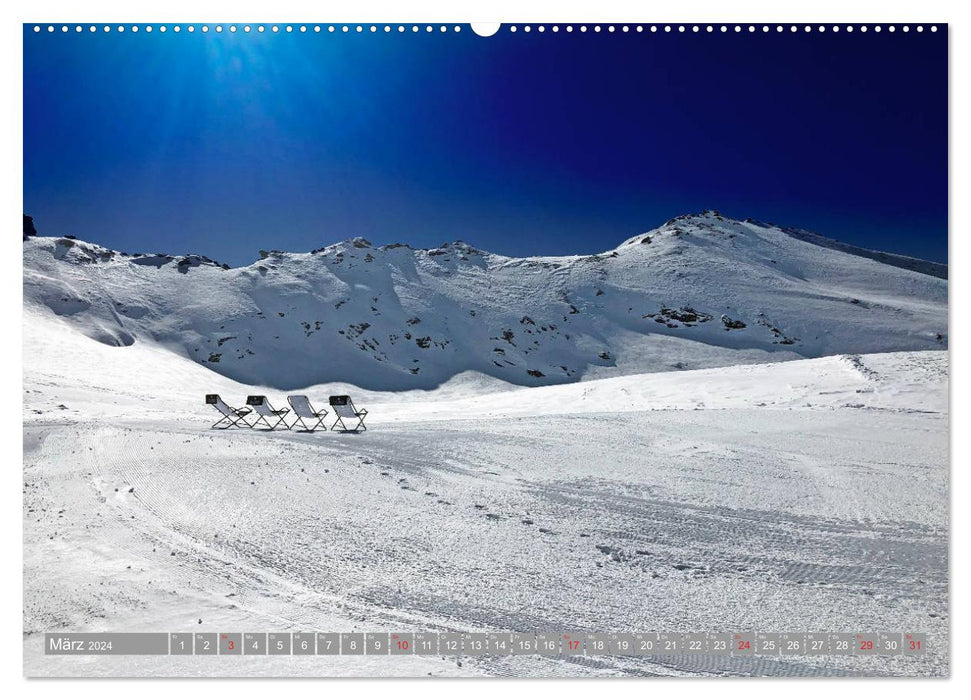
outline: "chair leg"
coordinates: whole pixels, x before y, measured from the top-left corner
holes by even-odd
[[[253,427],[245,420],[245,416],[238,416],[232,421],[229,416],[224,416],[211,426],[211,429],[225,430],[231,428],[238,427],[241,422],[247,427]]]
[[[315,432],[316,428],[322,426],[322,420],[319,420],[314,424],[310,426],[307,425],[302,416],[297,416],[290,428],[291,430],[299,423],[303,428],[305,432]],[[323,427],[325,431],[326,429],[325,424]]]
[[[303,425],[306,432],[315,432],[318,427],[322,428],[326,432],[327,428],[323,421],[323,417],[319,417],[314,424],[308,427],[304,421],[302,417],[298,417],[299,422]],[[293,424],[296,425],[296,422]]]
[[[246,416],[238,416],[238,418],[232,423],[230,427],[240,427],[240,422],[247,427],[252,427],[246,419]]]

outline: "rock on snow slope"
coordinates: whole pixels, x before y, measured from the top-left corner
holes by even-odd
[[[228,269],[203,256],[133,255],[66,238],[33,238],[24,242],[24,298],[30,313],[55,314],[88,336],[108,345],[158,344],[237,381],[285,390],[338,381],[373,390],[429,389],[469,369],[518,385],[536,386],[639,373],[701,368],[852,353],[947,349],[947,268],[943,265],[855,248],[810,233],[749,220],[739,222],[708,211],[678,217],[603,254],[587,256],[512,258],[481,251],[461,241],[425,251],[402,245],[374,246],[359,237],[307,253],[261,252],[261,259],[247,267]]]

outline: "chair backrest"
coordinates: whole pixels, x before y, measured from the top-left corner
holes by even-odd
[[[224,402],[218,394],[206,394],[206,403],[212,405],[224,415],[228,417],[235,417],[233,410]]]
[[[252,395],[247,397],[247,405],[252,406],[256,413],[266,416],[272,415],[273,410],[265,396],[259,395]]]
[[[293,395],[288,397],[288,402],[297,416],[304,418],[315,418],[315,413],[306,395]]]
[[[329,397],[329,403],[333,408],[335,412],[338,416],[351,418],[356,417],[356,410],[350,397],[346,395],[339,395]]]

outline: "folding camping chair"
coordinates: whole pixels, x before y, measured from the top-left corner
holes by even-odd
[[[329,397],[329,402],[338,418],[330,430],[334,430],[340,424],[342,432],[357,432],[361,429],[368,430],[364,424],[364,419],[369,411],[365,409],[358,411],[354,406],[350,396],[343,395]],[[356,427],[352,429],[348,429],[342,420],[345,418],[352,419],[357,419],[358,423]]]
[[[247,397],[247,404],[253,408],[258,417],[251,427],[254,427],[262,421],[271,431],[282,425],[287,429],[291,429],[284,420],[285,415],[290,412],[288,408],[276,410],[272,407],[265,396],[260,395],[254,396],[252,395]],[[276,419],[272,426],[269,419]]]
[[[253,427],[245,417],[251,413],[251,409],[246,407],[237,409],[231,407],[223,401],[218,394],[206,394],[206,404],[212,405],[224,416],[211,426],[211,429],[225,429],[236,427],[241,423],[247,427]]]
[[[293,423],[290,427],[292,430],[299,422],[307,432],[313,432],[319,425],[326,431],[327,429],[323,418],[329,413],[325,410],[319,412],[314,409],[310,403],[308,397],[304,395],[290,395],[287,399],[296,417]],[[304,419],[312,420],[317,419],[313,425],[308,426]]]

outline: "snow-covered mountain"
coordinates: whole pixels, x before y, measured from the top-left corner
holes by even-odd
[[[24,241],[24,301],[29,317],[59,317],[76,330],[107,345],[158,344],[237,381],[286,389],[340,381],[373,390],[429,389],[464,371],[476,371],[514,384],[534,386],[630,374],[857,353],[947,348],[947,266],[905,257],[859,249],[807,232],[749,220],[737,221],[710,211],[675,218],[602,254],[587,256],[512,258],[485,252],[459,241],[426,251],[403,245],[374,246],[360,237],[303,254],[261,250],[261,259],[243,268],[229,268],[201,255],[127,254],[73,239],[36,237]]]

